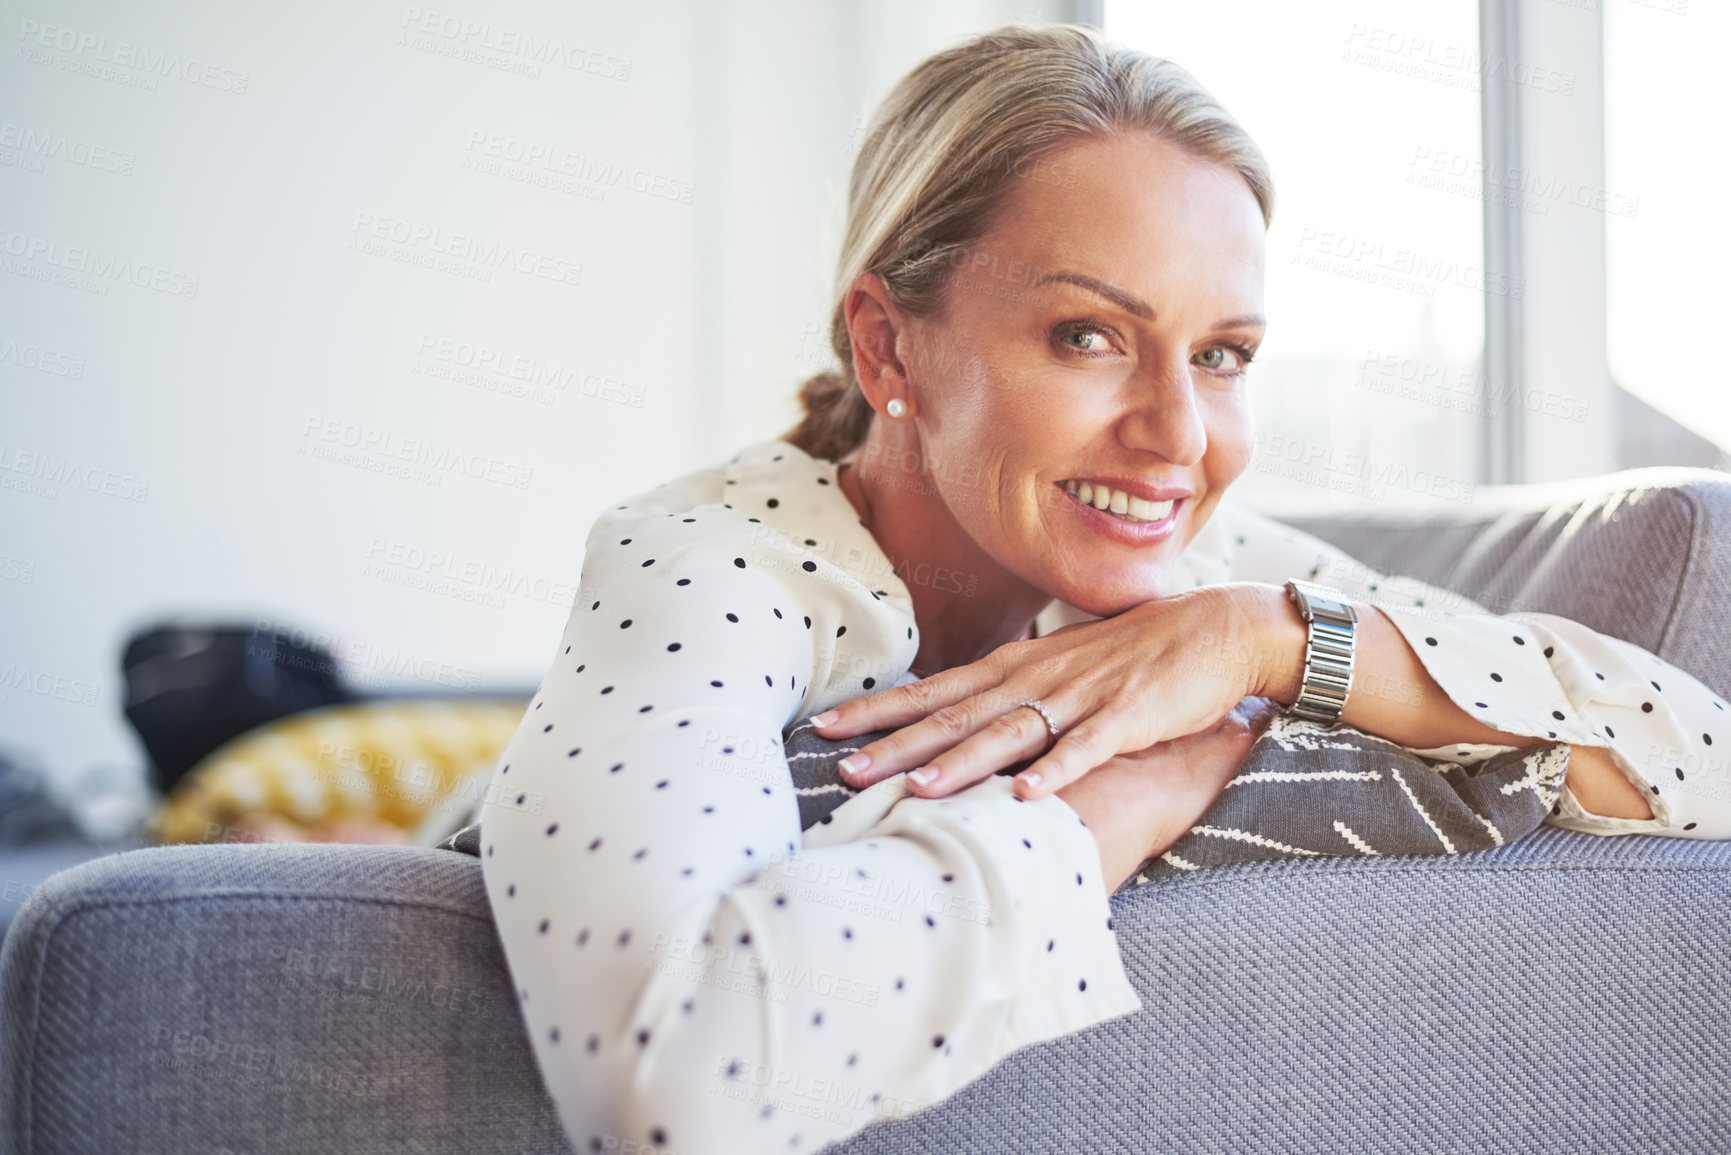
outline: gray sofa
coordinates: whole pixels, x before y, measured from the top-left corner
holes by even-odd
[[[960,1093],[921,1115],[869,1127],[835,1152],[1269,1151],[1438,1152],[1728,1151],[1731,1132],[1731,844],[1644,837],[1601,837],[1545,828],[1504,848],[1451,858],[1344,859],[1222,868],[1134,889],[1115,898],[1117,934],[1145,1011],[1016,1053]],[[434,849],[279,845],[142,849],[102,858],[53,875],[24,902],[0,953],[0,1153],[229,1152],[556,1152],[569,1150],[536,1070],[491,921],[476,858]],[[1500,611],[1539,609],[1563,614],[1652,650],[1731,697],[1731,477],[1703,470],[1640,470],[1568,486],[1481,491],[1475,504],[1436,514],[1377,508],[1299,523],[1370,563],[1456,589]]]

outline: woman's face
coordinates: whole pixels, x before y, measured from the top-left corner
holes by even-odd
[[[1080,141],[1019,170],[987,236],[953,261],[941,314],[908,320],[902,353],[924,453],[934,482],[955,519],[996,562],[1052,596],[1102,617],[1171,591],[1175,561],[1249,462],[1253,430],[1243,370],[1263,336],[1264,224],[1254,195],[1234,169],[1193,157],[1152,134],[1134,132]]]

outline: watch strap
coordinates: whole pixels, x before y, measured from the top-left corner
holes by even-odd
[[[1307,625],[1307,641],[1302,681],[1298,697],[1285,712],[1293,716],[1327,725],[1337,724],[1351,689],[1355,654],[1357,609],[1337,591],[1295,579],[1286,584],[1288,596],[1295,603]]]

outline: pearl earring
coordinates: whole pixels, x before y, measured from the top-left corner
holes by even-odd
[[[899,398],[891,398],[886,405],[886,412],[889,417],[894,418],[901,418],[906,413],[907,407],[905,402]]]

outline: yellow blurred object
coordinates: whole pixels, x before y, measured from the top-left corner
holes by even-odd
[[[497,760],[520,724],[528,703],[522,700],[416,699],[343,704],[295,714],[256,728],[224,744],[193,767],[169,795],[153,819],[150,837],[160,844],[246,841],[369,841],[430,845],[462,825],[483,800]]]

